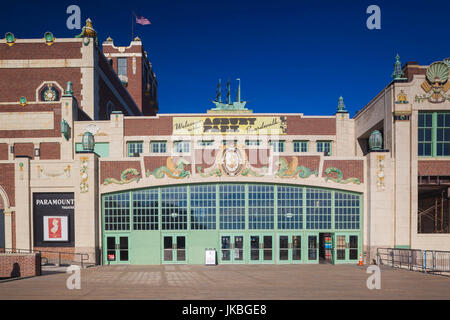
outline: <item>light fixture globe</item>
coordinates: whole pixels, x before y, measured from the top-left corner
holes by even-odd
[[[82,137],[82,143],[83,151],[92,152],[94,151],[95,142],[94,140],[94,136],[90,131],[89,133],[88,131],[84,133]]]

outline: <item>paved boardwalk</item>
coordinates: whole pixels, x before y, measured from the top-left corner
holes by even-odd
[[[430,275],[405,270],[381,268],[381,290],[369,290],[366,286],[366,280],[370,275],[366,273],[366,268],[351,265],[239,265],[200,266],[186,265],[166,266],[113,266],[95,267],[81,270],[81,290],[67,290],[66,281],[69,275],[65,273],[44,274],[43,276],[0,283],[0,299],[196,299],[248,299],[252,300],[267,299],[285,300],[298,299],[450,299],[450,277]]]

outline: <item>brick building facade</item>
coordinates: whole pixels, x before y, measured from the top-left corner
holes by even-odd
[[[8,35],[0,46],[0,78],[9,80],[0,83],[0,207],[3,230],[0,235],[6,248],[88,254],[91,262],[101,264],[128,263],[137,264],[184,263],[203,264],[207,247],[217,249],[218,263],[356,263],[361,255],[371,262],[378,247],[433,249],[450,249],[448,196],[450,143],[450,104],[447,60],[424,66],[409,62],[386,88],[352,118],[340,98],[336,114],[328,116],[311,116],[283,113],[261,114],[245,108],[245,101],[228,102],[214,101],[215,107],[202,114],[159,114],[156,76],[140,39],[136,38],[126,47],[118,47],[110,37],[99,47],[96,34],[86,27],[80,36],[72,39],[15,39]]]

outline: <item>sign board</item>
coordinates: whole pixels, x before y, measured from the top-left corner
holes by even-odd
[[[75,243],[74,234],[74,206],[75,206],[73,193],[58,193],[33,193],[33,226],[34,242],[35,246],[39,246],[44,247],[48,246],[53,247],[61,246],[68,247],[73,247]]]
[[[114,261],[115,259],[115,254],[108,254],[107,257],[108,261]]]
[[[260,134],[281,135],[287,133],[287,117],[277,117],[269,116],[265,117],[259,116],[212,116],[208,117],[173,117],[173,135],[207,135],[218,134],[222,135],[226,134],[235,135],[240,134],[251,135]]]
[[[44,216],[43,219],[44,241],[68,241],[68,216]]]
[[[206,249],[205,252],[205,265],[216,265],[216,250],[214,249]]]

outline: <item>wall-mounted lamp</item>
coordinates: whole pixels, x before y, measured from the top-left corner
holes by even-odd
[[[39,157],[40,157],[40,148],[35,148],[34,151],[34,156]]]

